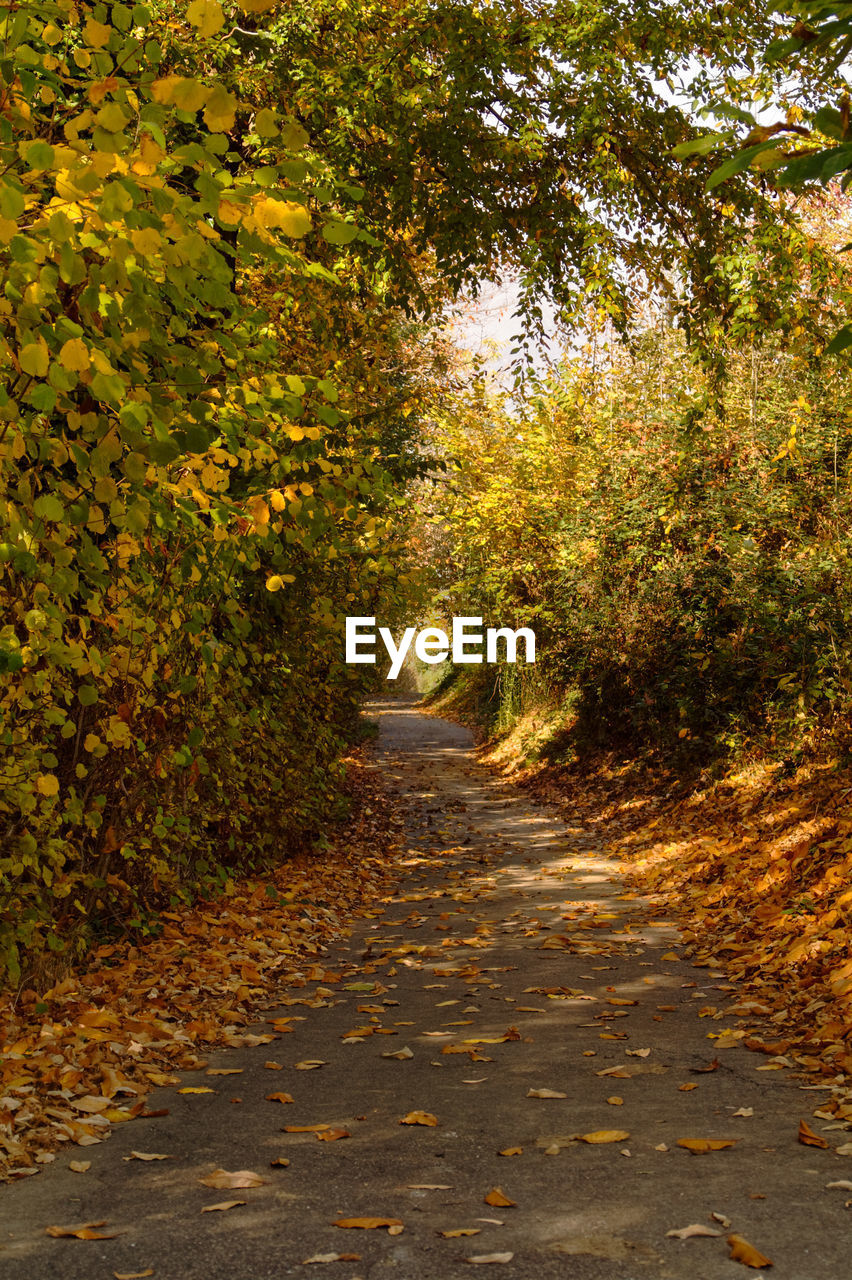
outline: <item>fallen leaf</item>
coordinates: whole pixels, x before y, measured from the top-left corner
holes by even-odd
[[[852,1156],[852,1142],[848,1142],[835,1149],[836,1154],[843,1156]]]
[[[500,1187],[494,1187],[488,1192],[484,1198],[484,1202],[493,1207],[516,1207],[516,1203],[506,1196]]]
[[[498,1152],[498,1155],[504,1157],[509,1157],[521,1155],[524,1149],[520,1146],[516,1146],[514,1147],[509,1147]]]
[[[278,1071],[283,1070],[283,1065],[273,1060],[270,1060],[263,1063],[264,1069],[274,1070]]]
[[[588,1144],[603,1144],[626,1141],[630,1136],[629,1132],[621,1130],[598,1130],[582,1135],[577,1135],[578,1140]]]
[[[647,1058],[651,1052],[651,1048],[640,1048],[638,1049],[630,1049],[626,1050],[627,1057],[628,1056],[643,1058]]]
[[[698,1088],[698,1084],[690,1082],[692,1083],[686,1083],[678,1086],[678,1090],[682,1092],[689,1092],[694,1090]]]
[[[623,1098],[616,1095],[614,1095],[607,1098],[607,1104],[615,1106],[619,1106],[623,1105]]]
[[[132,1150],[128,1156],[123,1157],[124,1162],[135,1160],[139,1160],[145,1162],[164,1160],[172,1158],[169,1154],[149,1153]]]
[[[693,1237],[720,1237],[724,1232],[716,1230],[705,1225],[696,1223],[683,1228],[670,1230],[666,1234],[667,1238],[687,1239]]]
[[[733,1112],[733,1117],[736,1118],[740,1117],[745,1118],[751,1118],[754,1114],[754,1109],[750,1107],[743,1107]]]
[[[290,1164],[290,1160],[285,1157],[279,1157],[270,1161],[270,1166],[275,1167],[288,1167]]]
[[[459,1228],[461,1229],[441,1230],[437,1233],[444,1238],[457,1238],[469,1236],[473,1236],[481,1232],[481,1228]]]
[[[101,1233],[96,1229],[107,1224],[105,1219],[87,1223],[77,1227],[48,1226],[44,1233],[53,1238],[74,1238],[82,1240],[98,1240],[115,1238],[120,1232]]]
[[[302,1133],[315,1132],[328,1129],[331,1127],[329,1123],[317,1123],[319,1124],[299,1125],[290,1125],[284,1126],[283,1131],[290,1133]]]
[[[77,1173],[86,1173],[91,1167],[91,1161],[83,1161],[71,1160],[69,1163],[69,1169]]]
[[[731,1220],[726,1215],[713,1211],[710,1216],[710,1217],[726,1229],[730,1228],[732,1224]]]
[[[209,1076],[228,1076],[242,1073],[244,1069],[240,1068],[209,1068],[205,1074]]]
[[[286,1104],[290,1104],[294,1103],[294,1099],[289,1093],[283,1092],[276,1092],[266,1096],[266,1100]]]
[[[177,1090],[179,1094],[189,1095],[210,1094],[217,1092],[209,1087],[184,1087]]]
[[[368,1229],[402,1227],[403,1223],[398,1218],[374,1217],[355,1217],[351,1218],[342,1218],[335,1221],[333,1225],[342,1228]]]
[[[730,1258],[754,1269],[760,1269],[772,1267],[773,1263],[743,1238],[735,1233],[727,1237],[727,1242],[731,1248]]]
[[[218,1211],[226,1211],[239,1206],[247,1204],[242,1200],[230,1200],[216,1203],[202,1207],[201,1212],[204,1213]]]
[[[331,1127],[330,1128],[315,1132],[317,1139],[321,1141],[335,1141],[351,1137],[348,1129]]]
[[[678,1146],[686,1149],[695,1154],[704,1153],[720,1150],[734,1146],[738,1140],[704,1139],[682,1139],[677,1141]]]
[[[151,1267],[145,1270],[131,1273],[120,1273],[114,1270],[113,1275],[116,1280],[143,1280],[154,1275],[154,1271]]]
[[[833,1181],[826,1184],[826,1189],[841,1189],[849,1191],[852,1191],[852,1181],[848,1180],[836,1180],[838,1181]]]
[[[303,1265],[326,1263],[341,1261],[360,1261],[362,1256],[354,1253],[338,1253],[331,1252],[322,1254],[316,1254],[303,1260]]]
[[[406,1060],[414,1057],[413,1051],[407,1046],[395,1052],[385,1052],[381,1054],[381,1058],[400,1060]]]
[[[828,1149],[828,1143],[826,1139],[820,1135],[816,1134],[804,1120],[800,1120],[798,1135],[798,1142],[804,1145],[821,1149]]]
[[[245,1170],[230,1172],[220,1168],[205,1176],[198,1179],[201,1184],[215,1189],[241,1189],[257,1187],[265,1184],[265,1180],[253,1171]]]
[[[324,1065],[328,1065],[326,1061],[320,1060],[314,1060],[305,1060],[295,1063],[295,1069],[300,1070],[312,1070],[317,1069]]]
[[[714,1058],[707,1066],[689,1068],[694,1073],[709,1073],[718,1070],[720,1066],[719,1060]]]
[[[503,1252],[481,1255],[476,1255],[465,1258],[465,1262],[476,1265],[495,1263],[506,1263],[512,1260],[514,1254],[511,1252]]]
[[[615,1006],[634,1006],[638,1005],[638,1001],[634,999],[630,999],[613,997],[607,999],[606,1003]]]
[[[429,1127],[434,1127],[438,1125],[438,1121],[436,1117],[430,1113],[424,1111],[416,1110],[410,1112],[399,1120],[399,1124],[410,1125],[417,1125]]]
[[[546,1089],[529,1089],[526,1096],[529,1098],[552,1099],[563,1099],[567,1098],[567,1093],[557,1091]]]
[[[452,1189],[451,1184],[406,1184],[408,1189],[425,1190],[447,1190]]]

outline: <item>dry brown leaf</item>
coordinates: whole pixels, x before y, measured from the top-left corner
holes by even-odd
[[[248,1170],[242,1170],[230,1172],[220,1168],[205,1176],[198,1179],[201,1184],[216,1189],[242,1189],[262,1186],[266,1182],[259,1174]]]
[[[230,1200],[209,1205],[202,1207],[201,1212],[203,1213],[229,1210],[235,1207],[241,1206],[247,1203],[242,1200]]]
[[[123,1157],[124,1162],[135,1160],[146,1162],[150,1162],[170,1159],[172,1158],[169,1154],[149,1153],[132,1150],[128,1156]]]
[[[106,1220],[100,1220],[92,1222],[85,1223],[77,1227],[50,1226],[45,1229],[45,1234],[53,1238],[74,1238],[82,1240],[98,1240],[115,1238],[121,1232],[101,1232],[96,1229],[106,1225]]]
[[[289,1093],[283,1092],[276,1092],[266,1096],[266,1100],[276,1102],[283,1104],[290,1104],[294,1103],[294,1099]]]
[[[438,1120],[433,1114],[420,1110],[416,1110],[408,1113],[398,1121],[400,1124],[409,1125],[416,1125],[430,1127],[434,1127],[438,1125]]]
[[[516,1207],[516,1203],[506,1196],[500,1187],[494,1187],[488,1192],[484,1198],[484,1202],[493,1207]]]
[[[736,1145],[737,1140],[707,1139],[681,1139],[676,1142],[678,1146],[688,1150],[694,1154],[698,1154],[730,1148]]]
[[[678,1229],[669,1230],[666,1234],[667,1238],[686,1239],[694,1237],[719,1237],[724,1233],[702,1224],[697,1223]]]
[[[395,1052],[385,1052],[381,1054],[381,1058],[400,1060],[412,1059],[414,1056],[413,1051],[407,1046]]]
[[[283,1157],[279,1157],[270,1161],[270,1167],[287,1167],[291,1164],[289,1158]]]
[[[264,1070],[266,1069],[278,1071],[283,1070],[283,1065],[277,1062],[278,1061],[269,1060],[263,1063]]]
[[[348,1138],[352,1135],[345,1128],[331,1127],[327,1129],[316,1131],[316,1138],[320,1141],[335,1141]]]
[[[143,1280],[154,1275],[154,1271],[151,1267],[144,1270],[131,1273],[120,1273],[116,1271],[113,1272],[114,1280]]]
[[[709,1073],[714,1072],[719,1069],[720,1065],[719,1060],[714,1058],[709,1064],[701,1067],[694,1067],[689,1069],[694,1073]]]
[[[452,1189],[452,1184],[406,1184],[408,1189],[423,1190],[447,1190]]]
[[[473,1236],[481,1232],[481,1228],[459,1228],[461,1229],[443,1230],[438,1231],[439,1235],[446,1239]]]
[[[515,1255],[511,1252],[501,1252],[482,1255],[476,1255],[465,1258],[465,1262],[475,1265],[479,1265],[495,1263],[509,1263]]]
[[[83,1161],[71,1160],[69,1163],[69,1169],[77,1173],[86,1173],[91,1167],[91,1161]]]
[[[402,1228],[404,1224],[398,1218],[382,1217],[354,1217],[350,1218],[342,1218],[335,1221],[333,1225],[341,1228],[352,1229]]]
[[[845,1180],[838,1180],[830,1182],[826,1185],[826,1189],[841,1189],[849,1191],[852,1191],[852,1181],[844,1179]]]
[[[551,1099],[563,1099],[567,1098],[567,1093],[557,1091],[546,1089],[529,1089],[526,1095],[528,1098]]]
[[[686,1083],[678,1086],[678,1091],[685,1092],[689,1092],[694,1090],[700,1087],[695,1083]]]
[[[509,1157],[521,1155],[524,1149],[520,1146],[515,1146],[513,1147],[509,1147],[498,1152],[498,1155],[504,1157]]]
[[[739,1235],[733,1234],[726,1238],[731,1250],[728,1257],[754,1269],[760,1269],[772,1267],[774,1263]]]
[[[209,1076],[228,1076],[243,1073],[244,1069],[242,1068],[208,1068],[205,1074]]]
[[[629,1131],[617,1130],[599,1130],[581,1135],[577,1135],[577,1140],[589,1144],[605,1144],[619,1142],[627,1140],[630,1136]]]
[[[303,1133],[316,1132],[329,1129],[331,1127],[329,1123],[323,1121],[323,1123],[304,1125],[290,1125],[284,1126],[283,1131],[290,1133]]]
[[[328,1063],[322,1060],[308,1059],[295,1063],[295,1069],[300,1070],[312,1070],[317,1069]]]
[[[820,1135],[816,1134],[804,1120],[801,1120],[799,1125],[798,1134],[798,1142],[804,1145],[814,1147],[820,1149],[828,1149],[828,1143],[826,1139]]]
[[[637,1049],[630,1049],[626,1050],[626,1055],[645,1059],[651,1054],[651,1048],[639,1048]]]

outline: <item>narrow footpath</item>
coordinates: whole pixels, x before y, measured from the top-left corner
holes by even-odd
[[[187,1074],[181,1084],[214,1092],[161,1089],[148,1097],[148,1110],[168,1113],[122,1125],[104,1145],[66,1151],[41,1174],[0,1189],[0,1272],[5,1280],[95,1280],[133,1276],[167,1280],[265,1280],[318,1275],[350,1280],[442,1280],[471,1275],[472,1264],[520,1280],[734,1280],[764,1267],[781,1280],[848,1280],[852,1264],[852,1160],[835,1151],[849,1136],[826,1131],[827,1149],[802,1144],[797,1136],[801,1119],[819,1136],[827,1126],[813,1114],[830,1093],[744,1049],[723,1031],[737,1025],[737,993],[712,969],[694,967],[682,957],[675,929],[626,892],[589,832],[575,829],[477,765],[467,730],[418,713],[414,704],[387,701],[369,707],[381,730],[374,757],[408,810],[406,874],[395,896],[355,923],[353,935],[320,959],[323,976],[277,994],[257,1047],[208,1054],[208,1072]],[[83,1238],[45,1233],[48,1227],[83,1228]],[[68,1168],[79,1160],[92,1162],[84,1173]]]

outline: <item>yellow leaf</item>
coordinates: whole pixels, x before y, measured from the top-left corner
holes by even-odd
[[[87,44],[94,48],[98,49],[103,47],[108,43],[111,33],[112,28],[93,19],[89,18],[86,22],[83,29],[83,36]]]
[[[415,1110],[408,1113],[398,1121],[400,1124],[409,1125],[417,1125],[429,1127],[434,1127],[438,1125],[438,1120],[433,1114],[420,1110]]]
[[[159,250],[162,244],[160,233],[153,227],[131,230],[131,240],[136,253],[145,256],[155,253]]]
[[[205,1206],[201,1209],[201,1213],[217,1211],[225,1211],[246,1204],[246,1202],[241,1200],[231,1200]]]
[[[60,349],[59,358],[60,363],[66,370],[80,372],[87,370],[90,366],[89,351],[84,341],[80,338],[73,338],[66,341]]]
[[[318,1141],[336,1141],[351,1137],[350,1132],[343,1128],[332,1127],[315,1133]]]
[[[193,1095],[200,1094],[210,1094],[216,1091],[208,1087],[185,1087],[179,1089],[177,1092],[181,1094],[189,1094]]]
[[[262,137],[270,137],[274,136],[279,132],[276,115],[274,111],[268,108],[263,108],[255,115],[254,128],[256,133]]]
[[[36,781],[36,788],[39,793],[47,797],[51,797],[57,795],[59,790],[59,782],[55,775],[51,774],[40,774]]]
[[[822,1149],[827,1149],[828,1143],[826,1139],[820,1135],[816,1134],[804,1120],[800,1120],[798,1135],[798,1142],[805,1145]]]
[[[522,1146],[516,1146],[514,1147],[509,1147],[498,1152],[498,1155],[504,1157],[510,1157],[520,1155],[524,1152]]]
[[[294,1103],[294,1099],[289,1093],[283,1092],[276,1092],[266,1096],[266,1100],[278,1102],[284,1104]]]
[[[223,27],[225,19],[221,6],[217,0],[194,0],[187,8],[187,18],[190,23],[197,28],[201,37],[210,37]]]
[[[457,1238],[469,1236],[473,1236],[481,1232],[481,1228],[460,1228],[462,1229],[440,1230],[438,1234],[447,1239]]]
[[[43,340],[38,342],[26,344],[20,349],[19,358],[22,371],[34,377],[43,377],[47,374],[49,366],[49,352],[46,344]]]
[[[268,228],[278,228],[291,238],[301,238],[310,231],[312,224],[309,212],[303,205],[290,201],[282,201],[261,197],[254,206],[254,216],[259,225]]]
[[[204,121],[210,129],[216,132],[227,132],[233,128],[239,100],[221,86],[216,86],[209,95],[203,117]]]

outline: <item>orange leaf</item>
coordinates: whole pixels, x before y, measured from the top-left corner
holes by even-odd
[[[516,1203],[507,1197],[500,1187],[495,1187],[484,1196],[484,1202],[493,1207],[516,1207]]]
[[[342,1218],[335,1221],[333,1225],[343,1228],[369,1229],[382,1228],[402,1227],[404,1223],[400,1219],[385,1217],[354,1217],[352,1218]]]
[[[276,1092],[266,1096],[266,1100],[277,1102],[284,1104],[290,1104],[294,1102],[293,1098],[289,1093],[283,1092]]]
[[[433,1127],[438,1126],[438,1121],[436,1117],[430,1113],[419,1110],[415,1110],[410,1112],[399,1120],[399,1124]]]
[[[800,1120],[798,1135],[798,1142],[805,1145],[822,1149],[827,1149],[828,1143],[826,1139],[820,1135],[816,1134],[804,1120]]]
[[[733,1147],[738,1140],[704,1139],[682,1139],[677,1141],[678,1146],[686,1149],[695,1154],[704,1153],[723,1149]]]
[[[629,1131],[618,1130],[614,1129],[612,1130],[599,1130],[581,1135],[577,1135],[579,1141],[589,1144],[604,1144],[625,1141],[630,1137]]]
[[[343,1128],[336,1128],[332,1127],[321,1131],[317,1131],[316,1136],[319,1141],[335,1141],[351,1137],[350,1132]]]
[[[48,1226],[45,1230],[46,1235],[55,1238],[74,1238],[85,1240],[111,1239],[121,1233],[116,1232],[104,1233],[95,1229],[107,1224],[105,1219],[87,1223],[77,1227]]]
[[[727,1242],[731,1248],[730,1258],[754,1269],[761,1269],[773,1266],[773,1262],[760,1252],[739,1235],[733,1234],[727,1237]]]

